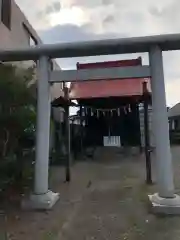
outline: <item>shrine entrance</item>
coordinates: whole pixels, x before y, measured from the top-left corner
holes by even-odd
[[[148,105],[151,101],[151,97],[150,78],[134,78],[120,79],[116,79],[102,79],[99,81],[73,82],[70,87],[69,98],[77,100],[78,104],[80,107],[80,117],[81,121],[85,121],[83,125],[81,122],[81,131],[85,132],[83,140],[84,148],[90,145],[112,147],[142,147],[141,138],[139,107],[140,103],[144,102],[143,95],[143,82],[147,82],[148,100]],[[142,66],[141,57],[136,59],[124,60],[104,62],[90,63],[83,64],[77,63],[77,75],[79,70],[86,69],[91,69],[91,70],[100,68],[103,69],[114,68],[115,70],[119,67]]]
[[[141,134],[140,130],[139,107],[139,103],[131,103],[127,104],[128,98],[126,101],[126,105],[121,105],[117,108],[103,109],[90,108],[84,107],[82,109],[82,114],[85,118],[84,127],[85,132],[86,130],[86,136],[88,139],[92,133],[92,141],[94,141],[97,146],[110,146],[114,147],[133,146],[141,146]],[[118,102],[118,97],[113,100]]]

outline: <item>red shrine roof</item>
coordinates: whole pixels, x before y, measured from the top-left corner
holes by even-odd
[[[71,85],[70,98],[73,99],[79,99],[98,98],[111,97],[140,96],[143,94],[142,83],[146,80],[148,84],[147,85],[149,92],[151,92],[150,83],[150,79],[138,78],[130,79],[118,79],[116,80],[106,79],[99,81],[73,82]],[[77,70],[80,69],[104,68],[120,67],[131,66],[137,66],[142,65],[141,57],[136,59],[126,60],[103,62],[81,64],[77,63]]]

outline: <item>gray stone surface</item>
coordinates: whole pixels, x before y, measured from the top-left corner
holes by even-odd
[[[49,190],[47,193],[39,195],[35,194],[32,194],[29,198],[25,199],[23,199],[22,204],[22,209],[27,210],[48,210],[52,208],[56,203],[59,199],[59,193],[55,193]]]
[[[164,198],[160,197],[158,193],[154,193],[156,194],[149,195],[149,202],[150,200],[151,208],[153,213],[161,214],[174,215],[180,215],[180,196],[176,194],[175,193],[173,198]]]

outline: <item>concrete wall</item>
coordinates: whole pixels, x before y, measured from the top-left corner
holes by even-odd
[[[19,48],[28,47],[31,45],[32,41],[30,41],[30,36],[32,36],[36,40],[36,44],[42,44],[42,41],[35,30],[31,25],[23,13],[15,2],[16,1],[12,0],[11,13],[11,29],[8,29],[1,21],[1,6],[2,0],[0,0],[0,49],[9,48]],[[56,83],[51,86],[51,98],[52,100],[59,97],[62,93],[62,84],[60,83]],[[32,61],[26,61],[22,62],[17,62],[12,64],[16,64],[19,68],[25,68],[30,67],[34,64],[36,64]],[[60,109],[56,109],[55,112],[55,117],[59,119],[62,115],[63,114],[59,113]],[[60,70],[60,68],[56,61],[53,61],[53,66],[55,70]],[[32,84],[36,82],[36,77],[32,80]]]
[[[30,41],[29,43],[30,36],[27,31],[27,28],[32,35],[33,35],[36,40],[38,44],[41,44],[42,42],[35,30],[33,28],[28,21],[14,0],[12,0],[11,13],[11,29],[8,29],[0,20],[0,49],[9,48],[18,48],[30,46]],[[32,61],[26,62],[28,61],[24,62],[20,62],[17,64],[21,67],[31,66],[32,65]],[[0,10],[1,8],[1,1],[3,0],[0,0]]]
[[[23,28],[23,23],[27,23],[27,21],[24,15],[14,1],[12,1],[11,18],[11,30],[9,30],[1,21],[0,24],[0,33],[1,31],[0,40],[0,48],[4,48],[11,47],[9,48],[16,47],[26,47],[29,45],[28,38],[28,37],[24,29]],[[0,5],[1,7],[1,3]]]

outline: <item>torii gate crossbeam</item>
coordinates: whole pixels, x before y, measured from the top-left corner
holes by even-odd
[[[169,34],[165,35],[160,35],[140,37],[125,38],[115,39],[99,40],[95,41],[64,43],[50,44],[46,44],[33,47],[16,49],[4,49],[0,51],[0,61],[7,61],[38,60],[40,56],[46,56],[52,58],[62,58],[81,57],[86,56],[109,55],[119,54],[136,53],[149,52],[150,48],[155,45],[158,45],[162,51],[166,51],[179,50],[180,48],[180,34]]]
[[[39,60],[38,69],[38,101],[37,124],[36,160],[35,167],[35,182],[34,193],[31,197],[31,203],[36,208],[40,208],[47,209],[52,207],[59,197],[59,195],[48,190],[48,174],[49,152],[49,140],[50,118],[50,78],[51,74],[49,68],[49,59],[54,58],[65,58],[85,56],[105,55],[131,53],[144,52],[149,52],[150,65],[145,74],[151,77],[153,108],[153,127],[155,139],[155,146],[157,169],[158,193],[149,196],[151,202],[154,210],[158,212],[162,212],[171,214],[176,213],[180,213],[180,197],[174,193],[174,189],[172,163],[169,139],[168,121],[166,103],[164,77],[163,68],[162,51],[176,50],[180,50],[180,34],[175,34],[171,35],[165,35],[142,37],[118,39],[107,40],[87,42],[70,43],[64,44],[44,45],[22,49],[10,49],[0,51],[0,61],[12,61]],[[123,72],[119,69],[119,78],[122,78],[122,74],[129,75],[126,71]],[[137,76],[137,74],[143,75],[144,68],[139,71],[135,71]],[[63,81],[63,79],[57,79],[54,81]]]

